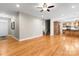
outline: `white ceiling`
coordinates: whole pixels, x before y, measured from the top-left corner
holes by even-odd
[[[42,12],[41,14],[40,9],[36,8],[37,5],[38,7],[40,3],[20,3],[20,8],[18,8],[16,7],[16,3],[0,3],[0,13],[10,13],[8,14],[12,13],[16,13],[18,11],[26,13],[34,16],[41,17],[42,17],[42,13],[43,14],[43,18],[47,19],[52,18],[61,18],[65,17],[63,18],[72,17],[79,17],[79,4],[77,3],[53,3],[55,4],[51,3],[51,4],[56,6],[56,7],[49,9],[52,11],[48,12]],[[75,6],[75,8],[72,8],[72,6]]]

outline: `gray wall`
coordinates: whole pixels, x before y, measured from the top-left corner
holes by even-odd
[[[19,29],[20,34],[20,39],[31,38],[29,37],[34,37],[42,35],[42,20],[30,15],[22,13],[20,13],[19,16],[19,20],[20,24],[19,22],[20,30]]]
[[[8,34],[11,35],[12,34],[11,31],[11,19],[8,19]]]
[[[18,39],[19,39],[19,13],[17,13],[15,21],[15,32],[14,36]]]

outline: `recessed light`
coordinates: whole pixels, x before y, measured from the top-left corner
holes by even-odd
[[[15,6],[19,8],[21,6],[19,4],[15,4],[17,5]]]
[[[75,8],[75,6],[72,6],[72,8]]]

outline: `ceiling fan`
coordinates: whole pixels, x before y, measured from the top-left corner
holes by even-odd
[[[40,12],[46,11],[50,12],[50,8],[56,7],[53,5],[49,6],[45,3],[41,6],[43,7],[36,7],[41,9]]]

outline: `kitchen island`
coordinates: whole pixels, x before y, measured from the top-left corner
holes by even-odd
[[[79,29],[74,28],[72,29],[64,29],[63,32],[64,35],[73,36],[79,37]]]

